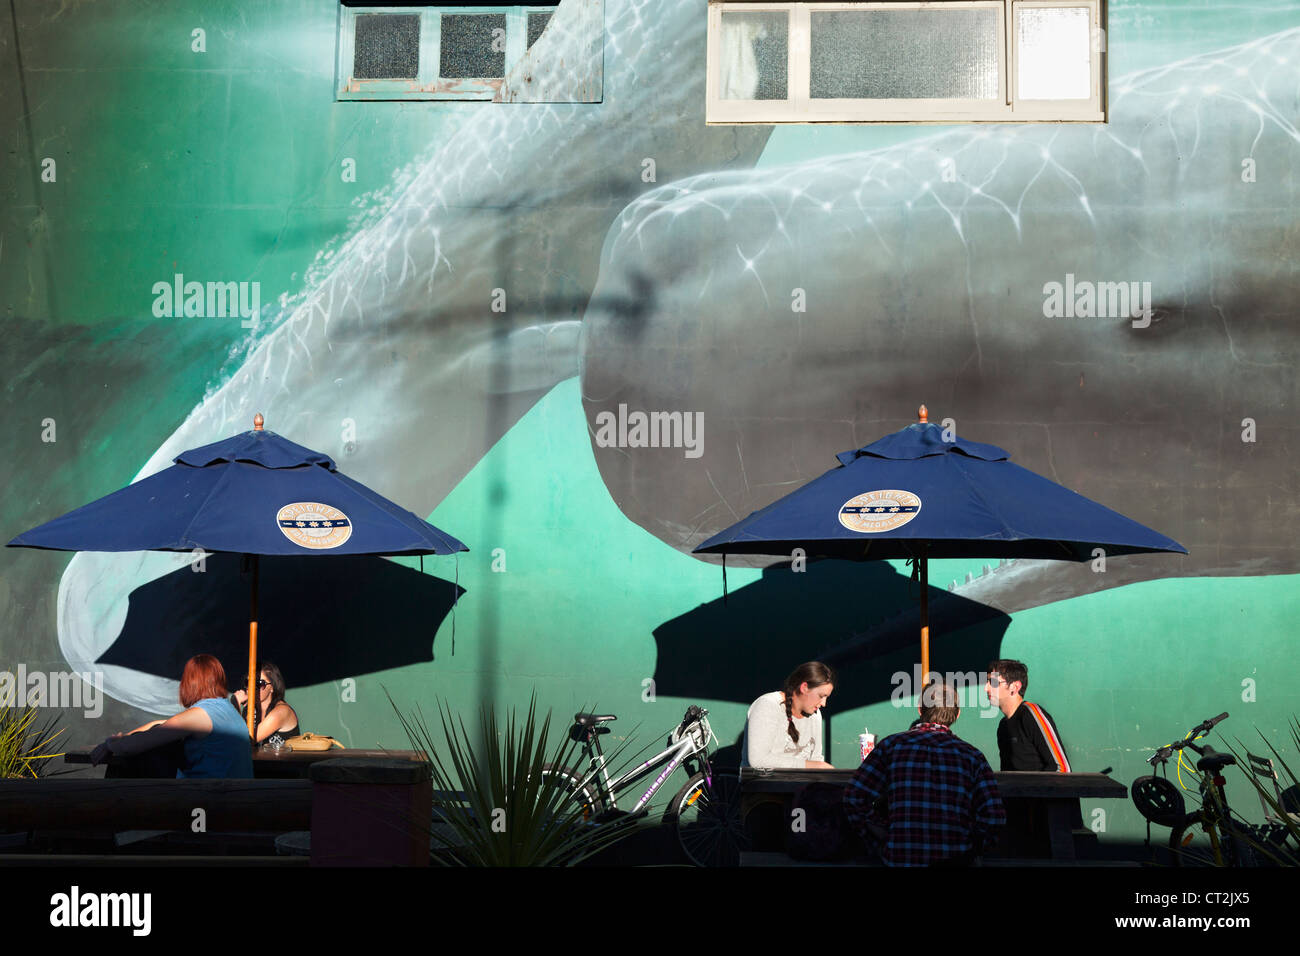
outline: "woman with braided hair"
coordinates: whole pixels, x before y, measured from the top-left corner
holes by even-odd
[[[754,701],[748,711],[745,738],[742,748],[742,765],[766,769],[778,768],[797,769],[834,769],[823,759],[824,749],[821,710],[832,691],[835,675],[831,668],[819,661],[803,663],[787,677],[782,690],[766,694]]]

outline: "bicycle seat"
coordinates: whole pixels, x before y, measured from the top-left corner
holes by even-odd
[[[598,715],[586,713],[577,713],[575,716],[575,722],[581,726],[589,728],[601,723],[612,721],[617,719],[615,715]]]
[[[1198,771],[1216,772],[1227,766],[1235,765],[1237,762],[1234,756],[1227,754],[1219,754],[1206,747],[1205,749],[1206,755],[1197,761],[1196,767]]]

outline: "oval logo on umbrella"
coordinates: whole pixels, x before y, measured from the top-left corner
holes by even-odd
[[[278,511],[277,520],[279,528],[290,541],[303,547],[315,550],[331,549],[343,545],[351,537],[352,525],[347,516],[337,509],[315,502],[300,502],[286,505]]]
[[[877,533],[892,530],[908,523],[920,512],[921,498],[909,492],[898,490],[878,490],[865,493],[852,498],[841,507],[839,514],[839,522],[849,530],[864,533]]]

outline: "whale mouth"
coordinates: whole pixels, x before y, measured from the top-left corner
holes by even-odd
[[[214,655],[223,665],[230,690],[243,685],[247,670],[253,564],[237,554],[144,553],[124,554],[81,553],[69,567],[60,590],[59,617],[61,650],[81,670],[102,674],[104,690],[125,703],[156,713],[174,713],[178,703],[178,679],[188,659],[199,653]],[[372,556],[310,556],[263,556],[257,559],[259,658],[274,660],[296,689],[433,661],[435,635],[465,589],[447,578]],[[382,633],[382,641],[367,638]]]
[[[159,579],[189,564],[191,557],[186,554],[158,552],[116,554],[81,551],[75,555],[61,578],[57,603],[57,627],[60,650],[71,668],[102,674],[104,691],[117,700],[151,713],[175,713],[178,703],[179,677],[167,678],[130,667],[100,662],[101,657],[121,632],[127,619],[132,588],[120,586],[123,580],[142,583]]]

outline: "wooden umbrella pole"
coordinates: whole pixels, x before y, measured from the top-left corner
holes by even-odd
[[[252,582],[251,587],[251,608],[249,628],[249,647],[246,719],[250,739],[255,739],[254,722],[258,699],[256,695],[257,666],[258,597],[259,559],[257,555],[251,555]]]
[[[921,649],[922,662],[921,677],[922,688],[918,689],[922,693],[929,679],[930,669],[928,608],[928,542],[922,541],[920,545],[920,553],[917,559],[919,567],[920,593]],[[918,410],[918,424],[928,424],[928,408],[923,403]]]
[[[920,562],[920,682],[923,688],[930,676],[930,593],[930,569],[923,553]]]
[[[928,559],[925,553],[925,546],[923,543],[921,556],[919,560],[920,572],[920,610],[921,632],[922,678],[922,691],[929,678],[930,670],[930,658],[928,608]]]

